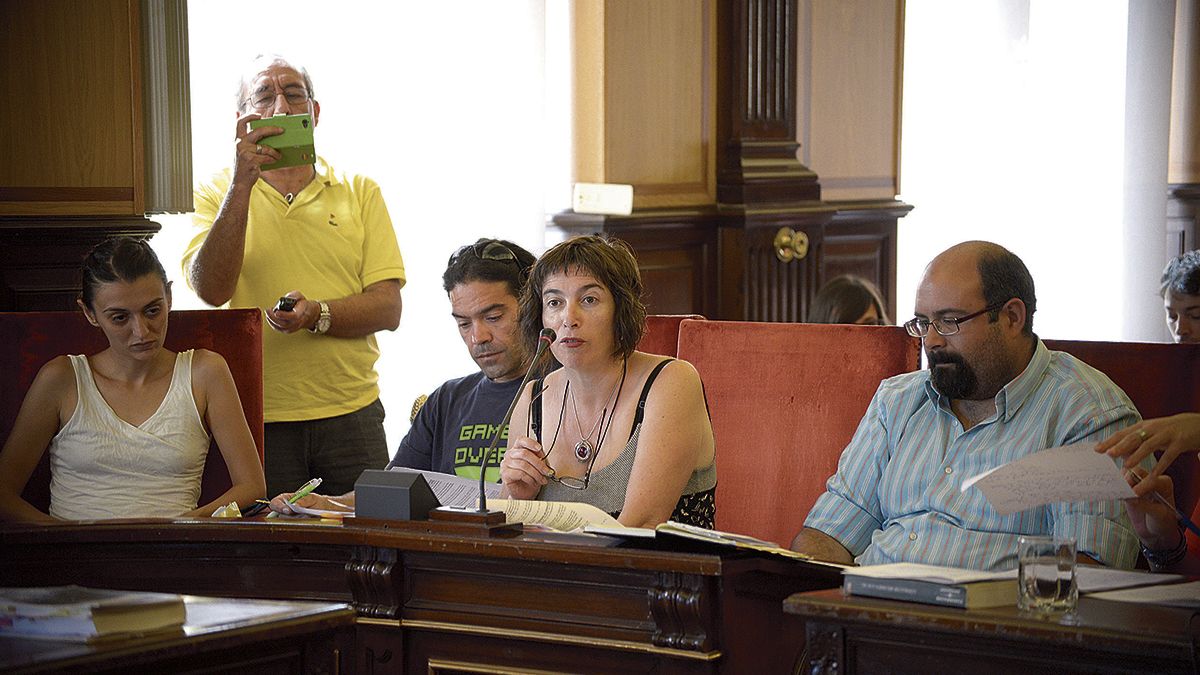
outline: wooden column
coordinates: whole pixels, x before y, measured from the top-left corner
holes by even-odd
[[[802,321],[815,286],[819,284],[816,250],[820,247],[825,225],[832,220],[836,209],[822,202],[818,176],[799,161],[796,134],[798,21],[796,0],[728,0],[720,3],[718,42],[719,71],[717,126],[719,154],[720,265],[719,318],[770,321]]]
[[[696,313],[729,320],[801,321],[816,290],[829,276],[852,271],[879,283],[888,297],[894,298],[895,220],[909,209],[895,199],[898,134],[900,4],[895,0],[849,0],[844,3],[814,3],[826,13],[813,12],[807,0],[660,0],[650,3],[615,0],[576,0],[574,9],[575,90],[574,133],[575,181],[625,183],[634,185],[634,213],[626,217],[556,215],[554,225],[569,234],[602,231],[625,239],[634,246],[647,281],[649,310],[658,313]],[[839,158],[830,168],[850,182],[866,176],[871,189],[858,195],[851,184],[836,201],[822,200],[822,181],[799,155],[798,131],[824,140],[825,156]],[[840,12],[844,6],[873,20],[870,32],[856,32]]]
[[[1200,232],[1200,0],[1177,0],[1176,7],[1168,177],[1168,205],[1167,250],[1172,256],[1198,247],[1197,236]]]

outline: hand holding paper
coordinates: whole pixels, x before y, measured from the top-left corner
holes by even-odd
[[[964,492],[973,486],[979,488],[999,515],[1007,515],[1046,504],[1061,502],[1080,502],[1134,498],[1135,494],[1124,478],[1121,470],[1110,456],[1095,453],[1094,443],[1081,443],[1043,450],[965,480],[960,488]]]

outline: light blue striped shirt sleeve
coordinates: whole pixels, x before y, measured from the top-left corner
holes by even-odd
[[[1109,565],[1131,568],[1137,557],[1137,541],[1120,502],[1057,503],[1001,517],[978,490],[960,491],[964,479],[1046,448],[1080,442],[1096,442],[1140,419],[1131,401],[1106,376],[1064,353],[1050,351],[1039,341],[1030,365],[996,395],[997,413],[965,432],[946,400],[930,385],[928,371],[909,373],[882,382],[827,487],[804,523],[835,538],[862,564],[906,561],[995,570],[1016,567],[1016,538],[1023,534],[1054,534],[1076,537],[1079,551]]]

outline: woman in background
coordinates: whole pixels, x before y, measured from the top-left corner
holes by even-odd
[[[1135,530],[1143,544],[1143,552],[1154,570],[1200,574],[1200,562],[1187,554],[1187,543],[1176,513],[1168,504],[1174,504],[1174,484],[1165,471],[1182,454],[1200,452],[1200,413],[1188,412],[1166,417],[1145,420],[1115,433],[1097,445],[1096,450],[1115,458],[1124,458],[1123,467],[1132,473],[1128,478],[1139,498],[1126,501],[1126,507]],[[1200,251],[1190,251],[1171,260],[1164,269],[1160,281],[1160,293],[1163,299],[1166,322],[1176,343],[1200,343]],[[1148,473],[1142,476],[1138,466],[1155,453],[1158,459]]]
[[[1192,250],[1171,260],[1163,271],[1160,282],[1160,293],[1163,298],[1167,324],[1175,341],[1179,343],[1193,343],[1200,342],[1200,250]]]
[[[78,303],[88,321],[105,333],[110,347],[94,355],[59,356],[44,365],[29,388],[0,457],[0,520],[42,522],[159,516],[208,516],[218,507],[234,500],[244,506],[263,496],[265,487],[263,472],[228,365],[220,355],[207,350],[169,351],[164,348],[171,297],[166,273],[148,243],[120,236],[97,245],[83,262],[83,290]],[[197,506],[201,479],[212,433],[216,439],[234,485],[213,502]],[[50,514],[43,513],[20,497],[33,470],[45,452],[49,452],[52,476]]]
[[[713,434],[698,373],[688,362],[635,351],[645,329],[645,307],[641,299],[643,288],[635,259],[625,243],[596,236],[573,238],[550,249],[535,263],[521,298],[521,330],[531,349],[535,348],[540,330],[550,327],[557,335],[549,350],[562,367],[524,389],[510,424],[509,445],[501,463],[501,478],[507,497],[589,503],[609,513],[626,526],[652,527],[669,519],[712,529],[714,524],[716,473]]]
[[[879,291],[870,281],[853,275],[844,275],[833,278],[818,291],[808,312],[807,323],[834,324],[883,325],[890,325]]]

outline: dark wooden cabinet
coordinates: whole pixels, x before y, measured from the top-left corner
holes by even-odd
[[[719,318],[730,320],[799,322],[803,320],[819,270],[815,253],[823,235],[823,225],[819,223],[803,223],[790,219],[773,221],[769,220],[742,227],[723,227],[721,235],[723,301]]]
[[[817,289],[834,277],[851,274],[870,280],[879,288],[889,318],[896,322],[896,273],[898,220],[903,217],[913,208],[909,205],[894,200],[862,203],[835,203],[839,209],[826,229],[818,252],[820,268]]]
[[[354,660],[357,673],[504,672],[591,672],[733,673],[788,672],[803,646],[784,634],[783,600],[793,593],[836,586],[841,578],[836,569],[781,558],[684,543],[665,549],[610,547],[615,542],[582,535],[529,532],[507,538],[423,531],[421,523],[403,523],[390,527],[243,522],[158,521],[67,524],[54,528],[6,525],[0,528],[0,568],[8,585],[82,584],[119,588],[197,593],[206,595],[352,602],[358,614]]]
[[[1024,615],[1014,606],[970,610],[854,596],[846,597],[837,589],[798,594],[785,600],[784,611],[804,622],[806,635],[794,634],[794,639],[807,643],[806,656],[793,672],[821,674],[966,672],[974,673],[1196,673],[1197,632],[1192,610],[1154,605],[1081,598],[1076,616],[1071,621]]]
[[[894,318],[896,304],[895,275],[898,220],[912,208],[894,201],[868,204],[854,204],[835,211],[830,204],[803,215],[759,216],[729,221],[710,211],[696,209],[623,217],[561,213],[554,218],[555,227],[567,236],[601,233],[626,241],[635,252],[645,285],[648,311],[655,314],[700,314],[712,319],[798,322],[804,320],[814,295],[827,281],[839,275],[852,274],[868,279],[880,287],[889,317]],[[803,241],[800,254],[794,245],[786,248],[786,260],[780,257],[779,231],[786,228]]]
[[[144,218],[0,218],[0,311],[76,311],[76,301],[82,287],[81,262],[91,247],[112,236],[122,235],[138,238],[149,238],[159,231],[160,225]]]
[[[566,212],[555,215],[554,226],[566,236],[603,233],[627,242],[635,253],[646,291],[644,299],[651,314],[700,314],[714,319],[718,314],[718,219],[715,209],[666,209],[627,217],[578,214]]]
[[[1176,256],[1199,247],[1197,237],[1200,233],[1200,183],[1191,184],[1172,184],[1168,186],[1166,252],[1171,256]]]

